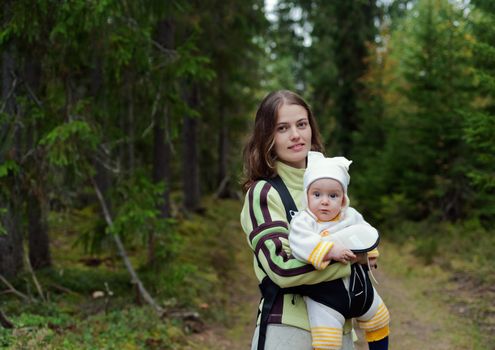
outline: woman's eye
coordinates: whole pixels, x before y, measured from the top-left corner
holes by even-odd
[[[278,126],[277,129],[278,132],[283,132],[287,130],[288,128],[287,126],[283,125],[282,126]]]
[[[303,129],[307,127],[308,123],[307,121],[302,121],[297,123],[297,127],[300,129]]]

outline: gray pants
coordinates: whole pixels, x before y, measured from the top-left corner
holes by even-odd
[[[267,327],[267,332],[265,346],[265,350],[312,350],[312,340],[310,332],[299,328],[280,324],[269,324]],[[354,350],[354,346],[352,338],[352,333],[344,334],[342,350]],[[258,341],[259,326],[257,326],[253,336],[251,350],[256,350]]]

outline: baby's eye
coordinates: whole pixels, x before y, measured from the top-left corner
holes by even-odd
[[[333,199],[338,198],[338,194],[333,193],[329,195],[331,196],[330,197]]]
[[[320,193],[318,192],[314,192],[313,194],[315,198],[319,198],[320,197]]]

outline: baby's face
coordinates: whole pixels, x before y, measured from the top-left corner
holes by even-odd
[[[310,184],[307,195],[308,203],[308,207],[318,220],[323,221],[329,221],[335,219],[340,212],[345,200],[343,188],[339,182],[333,179],[326,178],[317,180]]]

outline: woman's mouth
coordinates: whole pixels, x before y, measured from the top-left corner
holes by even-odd
[[[298,152],[304,149],[304,144],[300,143],[289,147],[289,149],[294,150],[292,151]]]

